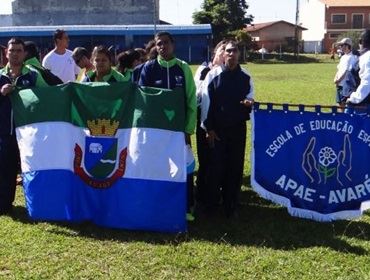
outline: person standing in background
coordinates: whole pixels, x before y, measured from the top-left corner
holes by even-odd
[[[102,45],[94,47],[92,54],[92,59],[94,70],[87,72],[82,82],[109,82],[107,83],[127,81],[127,79],[120,73],[114,69],[113,70],[112,56],[111,52],[104,46]]]
[[[254,89],[251,77],[248,72],[240,67],[239,62],[240,52],[235,41],[230,40],[225,43],[224,60],[224,64],[214,68],[209,72],[204,82],[202,89],[201,116],[201,126],[205,130],[209,148],[209,165],[207,169],[206,184],[207,194],[205,206],[205,210],[210,214],[218,207],[220,200],[220,189],[225,213],[227,218],[236,217],[242,181],[244,162],[246,138],[246,121],[250,119],[249,115],[253,103]]]
[[[217,44],[214,50],[212,60],[211,62],[207,63],[206,62],[199,66],[194,76],[196,86],[197,104],[198,109],[197,114],[196,141],[197,146],[198,164],[198,169],[196,181],[196,200],[199,205],[203,205],[206,200],[207,194],[207,190],[205,184],[209,159],[209,151],[208,144],[205,131],[201,128],[200,124],[201,108],[201,99],[202,89],[203,83],[206,77],[210,70],[218,66],[221,66],[224,62],[225,39]]]
[[[55,75],[59,77],[64,83],[75,80],[80,71],[79,67],[76,64],[72,57],[72,51],[67,49],[69,44],[69,38],[67,33],[63,30],[57,29],[54,33],[53,37],[55,48],[46,55],[43,59],[42,66],[49,70]]]
[[[30,65],[34,68],[40,73],[47,84],[51,86],[56,85],[63,84],[63,81],[55,75],[49,70],[44,68],[41,64],[39,58],[39,53],[38,48],[35,42],[31,41],[26,41],[25,43],[24,41],[25,47],[25,59],[24,64],[29,65]]]
[[[91,55],[85,48],[81,47],[78,47],[73,50],[72,54],[72,58],[73,58],[76,64],[81,70],[76,80],[78,82],[82,81],[85,77],[87,73],[94,70],[94,66],[91,61]]]
[[[356,90],[357,91],[352,92],[346,102],[349,104],[362,105],[366,106],[370,105],[370,31],[369,29],[362,32],[359,42],[360,46],[359,71],[360,83]]]
[[[334,78],[334,82],[336,86],[336,101],[340,107],[344,108],[343,107],[348,97],[352,92],[356,90],[356,84],[354,79],[352,75],[352,71],[358,71],[358,57],[352,53],[352,40],[349,38],[344,38],[337,43],[343,55],[340,57],[340,61],[337,67],[337,72]]]

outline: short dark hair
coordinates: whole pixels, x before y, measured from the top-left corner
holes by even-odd
[[[116,67],[119,72],[123,73],[129,68],[133,68],[133,64],[135,60],[140,60],[141,56],[139,52],[135,50],[131,49],[130,50],[123,52],[120,53],[117,58],[117,65]]]
[[[154,36],[155,42],[159,37],[166,36],[167,36],[171,42],[172,43],[174,43],[174,39],[172,35],[169,32],[165,31],[161,31],[157,33],[156,32],[155,38]]]
[[[110,51],[109,52],[108,48],[102,45],[97,45],[99,46],[95,46],[92,52],[92,57],[96,57],[98,54],[102,54],[106,55],[109,59],[112,64],[112,55]]]
[[[226,40],[224,44],[225,44],[225,48],[226,50],[226,46],[230,44],[234,47],[240,52],[238,42],[232,39],[228,40]]]
[[[58,39],[62,39],[63,35],[66,34],[66,31],[62,29],[58,29],[54,32],[53,37],[53,39],[56,44],[57,40]]]
[[[19,44],[23,46],[23,49],[25,49],[25,44],[23,40],[22,39],[13,37],[14,38],[12,38],[8,41],[7,46],[8,47],[12,44]]]
[[[35,57],[35,58],[39,59],[39,53],[38,48],[35,42],[31,41],[26,41],[24,42],[25,46],[25,51],[27,52],[25,60]]]
[[[85,48],[81,47],[77,47],[73,50],[72,55],[72,57],[76,63],[77,64],[84,56],[89,59],[91,58],[91,54]]]
[[[370,29],[368,29],[366,30],[361,33],[359,42],[361,43],[364,48],[370,48]]]

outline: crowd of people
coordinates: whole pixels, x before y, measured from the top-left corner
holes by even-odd
[[[185,112],[184,135],[186,144],[191,145],[191,135],[195,132],[199,166],[194,188],[194,175],[191,171],[187,177],[188,194],[187,217],[189,221],[194,220],[194,208],[211,216],[222,205],[226,217],[237,217],[240,191],[242,182],[246,137],[246,126],[254,101],[254,88],[251,75],[239,65],[240,52],[237,43],[232,40],[223,40],[215,46],[211,62],[202,64],[197,70],[194,76],[187,63],[175,57],[175,40],[169,32],[160,32],[147,44],[146,49],[133,49],[120,53],[115,59],[110,49],[104,46],[95,46],[91,53],[83,47],[77,47],[72,51],[68,50],[69,38],[65,30],[56,30],[53,37],[55,48],[44,57],[41,65],[36,45],[32,42],[24,42],[19,39],[13,38],[8,42],[6,55],[8,60],[7,66],[0,71],[0,215],[11,212],[15,194],[17,173],[19,169],[19,154],[15,134],[14,123],[9,95],[16,89],[31,87],[45,87],[74,81],[81,82],[132,82],[142,86],[171,89],[179,87],[183,89],[185,100],[184,106]],[[343,55],[338,66],[338,71],[334,79],[337,89],[337,101],[342,108],[345,104],[370,104],[370,29],[361,34],[359,58],[352,54],[352,42],[347,37],[338,43]],[[358,72],[361,81],[353,86],[349,82],[354,71]]]
[[[341,54],[339,63],[337,67],[337,71],[334,78],[334,82],[336,86],[336,100],[340,108],[343,110],[345,106],[361,105],[362,107],[370,103],[370,30],[365,30],[360,37],[359,44],[360,48],[358,51],[353,49],[353,44],[351,38],[344,38],[336,44],[338,47]],[[365,112],[361,109],[356,109],[360,114]]]

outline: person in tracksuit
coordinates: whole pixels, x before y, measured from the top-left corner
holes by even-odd
[[[19,163],[19,152],[16,140],[12,109],[9,96],[15,89],[25,88],[39,86],[48,86],[37,70],[28,65],[24,65],[25,51],[25,46],[23,40],[13,38],[8,42],[6,55],[9,63],[4,68],[0,70],[0,153],[0,215],[9,213],[12,209],[12,204],[15,198],[16,180]]]
[[[187,63],[174,57],[174,40],[171,34],[167,32],[160,32],[155,35],[155,44],[158,55],[156,59],[153,59],[146,62],[141,71],[138,85],[143,86],[170,89],[177,87],[183,88],[185,93],[185,140],[187,144],[190,144],[190,135],[194,133],[196,124],[197,109],[196,108],[196,88],[191,70]],[[193,174],[189,174],[187,178],[188,190],[188,210],[187,219],[191,221],[195,218],[190,214],[193,203]]]
[[[124,76],[112,67],[112,57],[111,52],[104,46],[100,45],[95,47],[94,48],[92,54],[92,61],[94,69],[85,73],[85,77],[82,80],[82,82],[107,82],[109,83],[129,81],[131,77],[126,77]]]
[[[350,94],[349,98],[346,100],[347,104],[364,106],[366,107],[370,105],[370,29],[369,29],[362,32],[360,38],[359,42],[360,46],[360,51],[359,66],[360,70],[359,71],[360,83],[356,90]],[[367,109],[356,109],[357,112],[361,114],[365,114]]]
[[[237,214],[238,199],[242,181],[246,139],[246,121],[249,120],[249,115],[253,102],[253,85],[251,77],[245,70],[241,68],[238,62],[240,53],[236,41],[229,41],[225,43],[224,60],[224,64],[212,69],[208,74],[205,80],[202,92],[201,113],[201,126],[205,129],[209,147],[209,161],[208,174],[206,177],[207,198],[205,206],[211,211],[220,203],[220,191],[221,189],[222,200],[226,216],[231,218]]]

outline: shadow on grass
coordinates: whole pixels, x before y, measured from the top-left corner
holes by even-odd
[[[330,223],[320,223],[309,220],[296,218],[289,215],[286,209],[275,205],[261,198],[252,190],[248,188],[241,193],[241,205],[238,219],[229,220],[225,218],[220,208],[212,217],[201,215],[197,216],[196,221],[189,224],[188,233],[172,234],[132,231],[104,228],[95,225],[89,222],[76,224],[57,222],[46,222],[53,227],[47,231],[55,234],[69,236],[81,236],[101,240],[114,240],[122,242],[146,242],[152,244],[171,244],[175,245],[194,240],[208,242],[269,248],[283,250],[295,250],[300,248],[319,247],[326,247],[341,252],[362,255],[369,254],[365,248],[349,244],[345,239],[352,238],[366,241],[370,241],[370,224],[360,221],[338,221]],[[11,217],[15,220],[23,223],[39,225],[44,223],[30,220],[24,207],[16,206]],[[244,178],[245,182],[249,182],[249,178]]]

